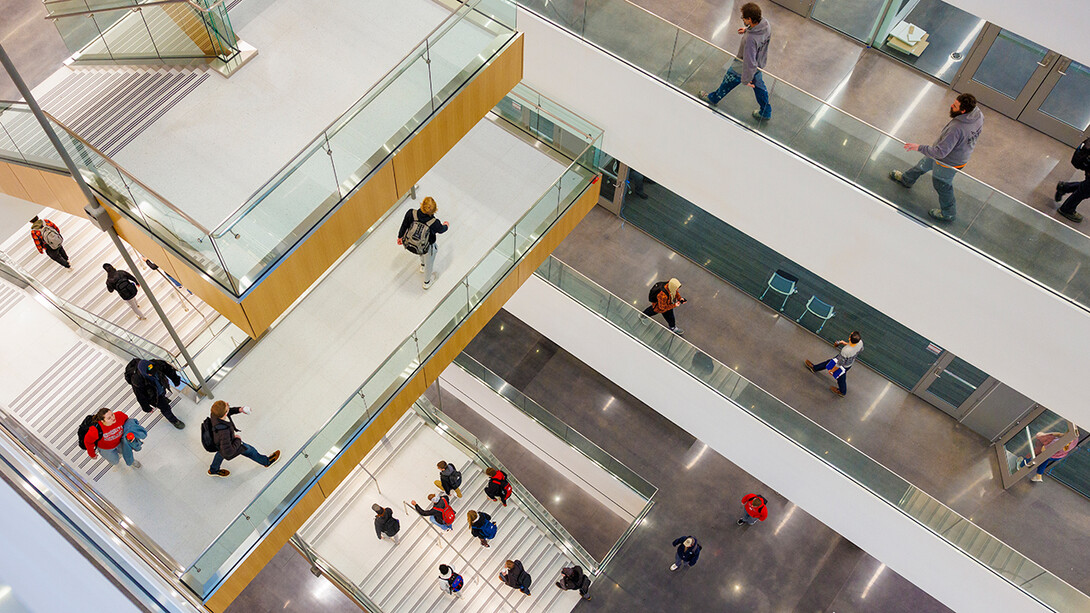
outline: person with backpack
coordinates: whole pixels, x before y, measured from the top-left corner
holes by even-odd
[[[431,517],[432,521],[444,531],[452,530],[454,522],[456,518],[456,514],[450,505],[449,498],[445,495],[436,496],[436,494],[429,494],[427,499],[433,503],[427,510],[421,509],[415,500],[410,502],[418,514],[423,517]]]
[[[481,511],[470,510],[467,514],[467,518],[471,529],[471,535],[479,539],[482,546],[487,548],[490,547],[489,540],[495,537],[499,528],[496,523],[492,521],[490,515]]]
[[[63,237],[58,228],[52,221],[36,216],[30,220],[32,238],[39,253],[44,253],[51,259],[66,269],[72,269],[68,256],[63,247]]]
[[[437,466],[440,472],[440,479],[434,482],[448,497],[453,492],[461,499],[462,495],[460,487],[462,480],[462,476],[453,463],[449,463],[445,461],[438,461]]]
[[[393,517],[393,512],[391,508],[376,503],[372,505],[372,510],[376,513],[375,522],[374,521],[377,538],[382,541],[383,535],[387,536],[392,539],[395,545],[400,544],[397,535],[400,529],[400,524],[398,520]]]
[[[642,312],[650,318],[657,314],[661,314],[666,321],[670,330],[679,336],[683,335],[683,331],[677,327],[673,309],[687,302],[679,293],[680,283],[676,278],[672,278],[668,281],[660,281],[654,284],[650,290],[648,297],[651,305]]]
[[[531,596],[530,588],[532,583],[532,578],[530,574],[526,572],[520,560],[505,560],[505,569],[499,574],[499,578],[502,582],[510,587],[518,589],[526,596]]]
[[[112,292],[116,291],[121,298],[137,316],[139,320],[147,319],[140,309],[137,300],[138,290],[140,287],[135,278],[128,271],[115,269],[109,262],[102,265],[107,274],[106,285],[108,292]]]
[[[753,493],[749,493],[742,498],[743,507],[745,512],[737,522],[738,525],[753,525],[760,521],[766,520],[768,515],[767,505],[767,501],[763,496]]]
[[[835,341],[834,346],[840,348],[839,355],[833,358],[815,364],[808,360],[804,361],[806,368],[812,372],[828,371],[837,382],[837,386],[830,386],[830,390],[840,397],[844,397],[847,391],[846,374],[854,364],[858,355],[864,349],[859,331],[852,331],[847,341]]]
[[[503,472],[491,467],[485,469],[485,473],[489,478],[489,482],[486,484],[484,492],[492,501],[497,501],[497,497],[505,508],[507,505],[507,499],[512,495],[512,488],[506,476]]]
[[[1078,223],[1083,220],[1083,216],[1076,210],[1078,205],[1090,196],[1090,138],[1088,138],[1075,149],[1071,162],[1075,168],[1084,172],[1083,181],[1061,182],[1057,183],[1054,199],[1058,204],[1065,194],[1070,194],[1058,209],[1057,213],[1073,222]]]
[[[237,428],[231,418],[240,413],[248,415],[252,412],[249,407],[230,407],[225,401],[217,400],[211,406],[210,415],[201,425],[201,441],[205,450],[215,454],[208,472],[210,476],[229,477],[230,471],[221,468],[222,462],[240,456],[244,456],[265,467],[269,467],[279,459],[281,452],[277,450],[267,456],[261,454],[252,446],[243,442]]]
[[[675,561],[670,570],[675,571],[685,565],[692,567],[697,563],[701,549],[701,546],[693,536],[683,536],[674,540],[672,545],[676,547]]]
[[[181,378],[177,370],[167,362],[158,359],[144,360],[133,358],[127,365],[125,369],[125,380],[131,387],[143,411],[150,412],[158,408],[167,420],[177,429],[183,429],[186,425],[173,414],[167,392],[171,385],[177,386],[181,384]]]
[[[406,212],[398,234],[397,244],[404,246],[406,250],[420,257],[420,272],[424,274],[423,289],[429,289],[434,279],[434,265],[437,252],[436,238],[438,234],[446,232],[449,226],[449,222],[441,222],[435,217],[437,210],[437,205],[434,199],[429,196],[424,198],[419,209],[411,209]]]
[[[126,448],[122,443],[124,437],[125,425],[129,418],[124,412],[101,408],[92,415],[85,417],[78,430],[78,443],[80,448],[85,449],[91,459],[97,459],[99,454],[112,465],[118,465],[123,455],[126,465],[136,468],[140,468],[142,464],[134,458],[131,448]]]
[[[445,583],[444,590],[449,594],[457,598],[462,598],[460,593],[464,585],[464,578],[453,570],[448,564],[440,564],[438,568],[440,575],[440,579]]]
[[[590,601],[592,597],[589,594],[589,589],[591,585],[591,581],[580,566],[576,565],[577,566],[562,568],[561,573],[561,580],[555,583],[561,590],[578,590],[582,599]]]

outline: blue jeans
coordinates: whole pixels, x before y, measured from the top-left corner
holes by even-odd
[[[943,216],[952,221],[956,216],[956,204],[953,186],[953,180],[959,170],[939,164],[929,157],[924,156],[916,166],[903,173],[903,184],[910,187],[924,174],[932,171],[933,186],[938,195],[941,209]]]
[[[247,444],[243,444],[240,454],[266,467],[271,464],[269,457],[262,455],[252,446]],[[217,451],[210,467],[210,471],[214,473],[218,472],[221,468],[224,459],[220,452]]]
[[[744,523],[748,525],[754,525],[759,521],[757,517],[750,516],[747,511],[741,518]]]
[[[834,360],[832,359],[824,361],[814,364],[812,370],[815,372],[827,371]],[[838,378],[836,379],[841,395],[846,395],[847,390],[846,381],[846,375],[849,368]]]
[[[98,454],[105,459],[112,465],[118,465],[122,456],[126,464],[131,467],[134,462],[134,456],[132,450],[123,443],[112,449],[97,449]]]
[[[1039,465],[1035,472],[1039,475],[1043,475],[1050,465],[1051,465],[1060,460],[1053,458],[1049,458]]]
[[[708,101],[713,105],[717,105],[721,99],[741,83],[741,76],[732,66],[726,73],[721,84],[717,90],[708,94]],[[751,82],[754,86],[754,94],[760,107],[759,112],[763,119],[769,119],[772,113],[768,95],[768,91],[763,81],[762,73],[757,70]]]
[[[442,523],[440,519],[432,515],[430,518],[432,522],[443,530],[446,531],[452,530],[453,526]]]

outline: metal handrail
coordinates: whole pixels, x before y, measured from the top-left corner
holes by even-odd
[[[191,5],[195,9],[206,13],[211,11],[206,11],[197,6],[190,0],[151,0],[146,2],[142,2],[135,4],[110,7],[101,7],[87,10],[53,14],[46,14],[45,19],[50,20],[85,15],[124,10],[134,11],[146,6],[152,6],[168,4],[177,4],[182,3]],[[71,0],[50,0],[42,3],[48,5],[60,2],[68,2]],[[223,0],[219,0],[218,4],[222,4]]]

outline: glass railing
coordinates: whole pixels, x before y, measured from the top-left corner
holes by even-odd
[[[352,598],[361,609],[369,613],[385,613],[359,586],[326,560],[297,533],[289,539],[290,544],[306,558],[312,567],[333,583],[345,594]]]
[[[518,480],[510,470],[488,449],[487,444],[474,436],[435,407],[426,398],[421,397],[413,406],[417,413],[427,422],[433,425],[440,434],[457,445],[478,464],[485,467],[492,467],[503,472],[510,482],[513,496],[520,510],[565,553],[568,558],[579,563],[585,571],[595,576],[601,574],[602,566]]]
[[[718,393],[740,409],[749,413],[794,443],[928,529],[975,561],[988,568],[1046,606],[1056,611],[1090,611],[1090,598],[871,458],[725,365],[704,353],[688,341],[648,318],[641,310],[611,293],[551,255],[535,273],[571,298]]]
[[[258,191],[212,231],[187,216],[54,119],[52,125],[89,184],[117,211],[136,223],[230,294],[240,297],[378,169],[438,111],[514,39],[515,5],[505,0],[473,0],[452,13],[407,56]],[[24,103],[0,101],[0,158],[65,173],[67,169]],[[485,3],[488,14],[476,9]]]
[[[464,352],[454,359],[454,365],[471,375],[554,436],[568,445],[613,477],[645,502],[628,527],[598,563],[599,569],[604,569],[616,555],[622,545],[650,511],[657,488],[586,437],[527,396]]]
[[[238,51],[237,40],[223,3],[209,0],[162,0],[143,2],[132,0],[56,0],[44,3],[48,19],[53,20],[62,39],[77,62],[192,59],[197,58],[218,58],[228,62]]]
[[[961,171],[954,180],[958,214],[954,222],[935,222],[927,212],[940,206],[928,179],[909,191],[888,178],[890,170],[906,170],[922,159],[919,153],[904,151],[902,141],[771,74],[763,72],[774,114],[770,121],[756,120],[751,116],[755,103],[745,86],[720,101],[716,111],[744,127],[804,157],[907,214],[1085,308],[1090,308],[1090,237]],[[628,1],[624,0],[518,0],[519,4],[692,97],[698,97],[699,91],[717,89],[727,66],[736,60],[732,54]]]
[[[183,579],[196,593],[205,597],[212,592],[242,558],[321,476],[329,464],[361,434],[375,417],[466,318],[476,310],[499,283],[515,271],[518,265],[541,238],[597,178],[596,169],[575,160],[524,215],[489,250],[357,390],[293,457],[287,458],[274,478],[185,573]],[[588,136],[577,160],[593,158],[587,150],[600,146],[601,135],[599,131]]]

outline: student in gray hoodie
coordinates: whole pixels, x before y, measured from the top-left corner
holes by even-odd
[[[933,186],[939,197],[940,209],[929,209],[929,216],[942,221],[953,221],[956,217],[956,204],[953,186],[954,177],[968,162],[981,133],[984,119],[975,97],[971,94],[965,93],[959,95],[950,108],[951,119],[943,129],[935,143],[931,145],[905,143],[904,150],[917,151],[924,156],[917,165],[905,172],[891,170],[889,178],[909,189],[924,173],[932,172]]]
[[[710,93],[701,91],[700,96],[714,106],[739,84],[745,83],[754,89],[755,96],[760,108],[752,112],[753,117],[758,120],[767,120],[771,118],[771,107],[769,103],[768,91],[763,81],[761,70],[766,64],[771,35],[771,27],[767,20],[763,20],[760,7],[754,3],[746,3],[741,8],[742,21],[745,27],[738,30],[742,37],[736,57],[743,63],[741,75],[734,68],[735,61],[731,61],[721,84],[717,90]]]

